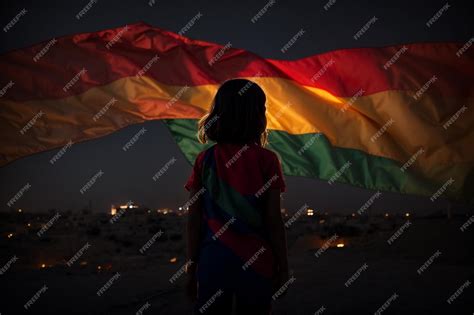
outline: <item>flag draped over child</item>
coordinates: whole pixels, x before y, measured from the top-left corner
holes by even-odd
[[[62,37],[0,55],[0,166],[23,156],[106,135],[126,126],[150,120],[163,119],[171,131],[178,145],[191,163],[203,147],[196,139],[197,120],[211,107],[213,97],[220,84],[231,78],[246,78],[260,85],[266,94],[268,127],[270,131],[268,147],[280,155],[284,174],[318,178],[331,183],[340,182],[370,189],[436,197],[441,194],[455,198],[470,199],[474,194],[474,114],[471,106],[474,96],[474,52],[464,43],[420,43],[377,48],[361,48],[337,50],[296,60],[278,60],[266,59],[250,52],[232,47],[231,42],[223,45],[191,39],[141,23],[113,29]]]

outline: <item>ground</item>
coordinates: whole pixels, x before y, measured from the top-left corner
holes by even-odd
[[[274,303],[273,314],[373,314],[388,301],[384,314],[474,314],[473,284],[466,284],[463,291],[450,305],[447,301],[466,281],[474,281],[474,226],[469,226],[464,232],[459,229],[470,218],[464,215],[449,219],[442,217],[421,218],[391,217],[356,218],[348,217],[305,217],[300,218],[287,228],[290,266],[296,281],[289,285],[287,294]],[[126,215],[112,225],[106,215],[74,214],[64,215],[39,238],[36,233],[53,213],[42,216],[3,217],[1,227],[2,239],[0,243],[1,253],[0,269],[15,255],[19,259],[11,264],[0,277],[0,314],[134,314],[143,307],[143,314],[190,314],[192,306],[184,297],[184,275],[172,284],[168,280],[184,265],[184,216],[148,214]],[[164,233],[142,254],[138,250],[160,230]],[[26,312],[23,307],[45,284],[47,288]],[[390,246],[386,241],[409,220],[410,224]],[[90,245],[70,267],[66,264],[86,243]],[[120,274],[100,297],[96,292],[118,273]],[[420,275],[417,271],[426,262],[427,267]],[[317,258],[314,253],[325,247]],[[345,283],[352,277],[353,281],[346,287]],[[344,248],[335,247],[339,243],[344,243]]]

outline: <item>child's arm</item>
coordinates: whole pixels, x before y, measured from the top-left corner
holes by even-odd
[[[269,233],[269,240],[277,260],[278,269],[278,273],[280,277],[279,281],[286,281],[288,277],[288,268],[287,247],[286,234],[280,207],[280,189],[270,189],[268,191],[267,202],[265,212],[265,222],[267,230]]]

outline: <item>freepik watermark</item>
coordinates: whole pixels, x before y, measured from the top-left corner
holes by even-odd
[[[9,23],[4,26],[3,30],[5,33],[9,30],[16,24],[18,23],[21,17],[25,16],[28,12],[24,7]]]
[[[137,311],[135,315],[142,315],[144,311],[151,307],[151,304],[148,302],[146,302],[143,306],[142,305],[138,311]]]
[[[320,133],[316,133],[318,134],[313,134],[309,140],[305,142],[303,146],[298,150],[298,155],[301,155],[309,149],[315,142],[317,140],[321,137],[322,134]]]
[[[173,275],[169,280],[170,283],[174,283],[181,275],[185,273],[188,268],[194,263],[192,260],[188,260],[178,271],[173,274]]]
[[[351,161],[347,161],[339,170],[337,170],[335,174],[328,180],[328,184],[331,185],[336,181],[352,164],[352,162]]]
[[[474,42],[474,37],[471,37],[456,53],[456,55],[458,58],[462,56],[472,45]]]
[[[227,168],[228,168],[233,164],[241,157],[243,152],[244,152],[250,148],[246,143],[245,145],[236,152],[233,156],[233,157],[228,160],[225,165],[226,167]]]
[[[109,50],[110,50],[110,48],[118,42],[119,42],[124,33],[128,31],[129,29],[128,25],[126,25],[104,46]]]
[[[275,174],[256,192],[258,193],[255,193],[255,197],[259,198],[260,196],[264,194],[266,190],[270,188],[272,183],[276,181],[279,177],[277,174]]]
[[[173,157],[168,161],[167,161],[163,167],[153,175],[152,179],[156,182],[157,180],[167,172],[170,167],[170,166],[174,165],[177,160],[175,157]]]
[[[327,71],[329,68],[335,64],[335,62],[332,58],[324,64],[319,71],[314,74],[311,78],[310,80],[313,84],[314,83],[320,79]]]
[[[242,268],[244,271],[248,269],[258,258],[258,257],[266,251],[265,247],[262,246],[260,249],[242,265]]]
[[[358,210],[357,213],[360,215],[362,215],[366,210],[370,208],[370,207],[374,202],[375,200],[379,198],[382,194],[380,191],[378,191],[370,197]]]
[[[390,118],[375,134],[371,136],[370,140],[373,142],[374,142],[383,135],[390,126],[395,122],[393,119],[394,118]]]
[[[80,19],[92,8],[94,4],[98,2],[98,0],[90,0],[88,4],[81,10],[76,14],[76,19]]]
[[[31,188],[31,184],[30,183],[26,183],[11,199],[7,202],[7,206],[10,207],[12,207],[14,203],[16,203],[23,195],[26,192]]]
[[[443,7],[436,12],[434,16],[427,21],[426,24],[427,27],[430,27],[444,14],[450,7],[449,3],[446,3]]]
[[[366,33],[373,24],[375,24],[375,22],[379,20],[378,19],[376,16],[373,16],[353,37],[356,41],[357,40]]]
[[[117,272],[95,293],[99,296],[100,296],[104,294],[113,284],[116,280],[120,278],[121,274]]]
[[[99,170],[83,187],[79,190],[81,194],[83,194],[93,186],[97,180],[98,179],[103,176],[104,172],[101,170]]]
[[[447,299],[447,303],[449,304],[453,303],[453,301],[459,297],[463,292],[463,291],[471,285],[471,282],[468,280],[466,280],[451,296]]]
[[[72,140],[69,140],[67,144],[60,149],[49,161],[51,165],[55,164],[67,151],[73,144]]]
[[[314,314],[315,315],[319,315],[323,314],[326,310],[326,307],[325,306],[321,306]]]
[[[67,263],[66,263],[68,267],[71,267],[84,253],[86,251],[90,248],[91,245],[87,242],[83,247],[78,250],[74,256],[69,259]]]
[[[135,77],[138,78],[140,78],[146,74],[146,72],[150,70],[151,68],[160,58],[159,56],[155,54],[137,73]]]
[[[33,58],[33,61],[36,62],[46,54],[52,46],[54,46],[57,42],[58,41],[54,38],[48,42]]]
[[[460,229],[462,232],[466,231],[469,227],[474,221],[474,215],[470,217],[460,228]]]
[[[94,122],[98,121],[109,109],[109,108],[117,102],[117,98],[116,100],[115,97],[112,97],[93,117]]]
[[[143,127],[122,147],[122,150],[125,151],[129,150],[139,139],[142,135],[146,133],[147,130]]]
[[[403,54],[408,50],[407,46],[404,45],[393,55],[391,59],[386,62],[383,66],[384,70],[385,70],[389,69],[392,65],[396,63],[396,62],[400,57]]]
[[[433,202],[438,198],[446,191],[448,187],[454,183],[456,181],[452,178],[450,178],[430,197],[430,200]]]
[[[251,86],[255,84],[254,82],[250,81],[249,80],[238,92],[239,96],[243,96]],[[252,76],[253,77],[261,77],[262,75],[263,74],[259,71]]]
[[[384,311],[388,309],[388,308],[392,303],[393,302],[398,299],[399,295],[397,293],[393,293],[389,298],[374,314],[375,315],[381,315]]]
[[[11,265],[17,261],[18,261],[18,257],[15,255],[1,268],[0,269],[0,275],[1,275],[5,274],[8,270],[9,268],[10,270]]]
[[[323,5],[324,10],[328,11],[336,2],[336,0],[329,0],[329,2],[328,0],[324,6]]]
[[[229,227],[232,224],[236,221],[236,219],[235,217],[231,217],[216,233],[212,236],[212,238],[214,241],[218,239]]]
[[[162,176],[167,172],[171,165],[172,166],[175,162],[176,164],[177,159],[173,156],[169,161],[165,163],[165,164],[159,171],[155,173],[152,178],[155,182]]]
[[[290,284],[294,283],[296,279],[293,275],[292,277],[288,278],[290,279],[284,283],[279,289],[278,291],[273,294],[272,299],[275,300],[284,293],[288,289]]]
[[[368,267],[367,263],[364,263],[350,278],[346,281],[344,285],[347,287],[348,287],[359,278],[362,272],[367,270],[368,268]]]
[[[149,249],[156,241],[158,239],[163,235],[163,231],[161,229],[151,237],[139,250],[140,253],[142,254],[146,253],[144,252]]]
[[[468,108],[466,106],[462,106],[444,125],[443,123],[443,127],[446,131],[448,127],[449,127],[458,119],[461,114],[465,112]]]
[[[45,225],[43,225],[41,229],[37,232],[37,236],[40,237],[48,230],[52,227],[52,226],[61,216],[61,214],[60,213],[56,213]]]
[[[283,47],[279,50],[283,53],[286,53],[296,42],[299,38],[303,36],[306,31],[304,29],[300,29]]]
[[[200,196],[205,193],[206,189],[203,187],[197,191],[183,206],[182,208],[185,209],[189,209],[191,205],[198,201]]]
[[[285,223],[285,227],[287,228],[292,224],[308,209],[308,205],[305,203],[304,205],[297,210],[289,220]]]
[[[13,87],[15,83],[14,82],[10,80],[0,91],[0,97],[3,97],[5,95],[7,91]]]
[[[423,94],[428,90],[430,86],[438,80],[436,75],[434,75],[416,92],[413,96],[413,98],[416,100],[420,99]]]
[[[182,87],[181,87],[171,99],[165,104],[166,109],[168,109],[172,106],[177,102],[179,101],[179,100],[190,87],[186,85]]]
[[[261,10],[251,18],[251,22],[255,24],[268,10],[269,8],[273,6],[276,2],[275,0],[269,0]]]
[[[404,172],[414,163],[421,154],[425,153],[425,150],[422,148],[421,148],[411,156],[409,160],[402,166],[400,168],[401,171]]]
[[[66,92],[74,86],[84,74],[88,71],[87,69],[83,67],[63,88],[63,91]]]
[[[182,27],[178,33],[179,35],[183,36],[186,32],[190,30],[199,19],[203,17],[203,14],[200,12],[198,12],[183,28]]]
[[[128,201],[125,207],[120,209],[112,218],[111,217],[109,221],[112,225],[113,224],[118,221],[121,217],[127,210],[131,205],[132,203],[132,201]]]
[[[323,245],[323,246],[316,251],[315,256],[318,258],[330,247],[332,243],[336,241],[339,237],[337,234],[333,234]]]
[[[407,221],[387,240],[387,242],[390,246],[391,245],[404,233],[406,229],[412,225],[411,221]]]
[[[275,119],[279,119],[284,113],[286,110],[292,106],[292,103],[290,101],[286,101],[288,102],[278,110],[279,111],[275,113],[274,117]]]
[[[43,295],[48,289],[48,288],[45,284],[41,289],[36,292],[31,299],[27,301],[24,305],[25,310],[27,310]]]
[[[221,57],[225,54],[227,50],[231,48],[232,46],[231,42],[228,42],[208,61],[208,65],[211,66],[213,66],[216,62],[220,60]]]
[[[426,270],[429,268],[436,258],[437,258],[442,254],[438,249],[433,255],[429,257],[427,261],[421,266],[418,268],[417,273],[420,275]]]
[[[210,299],[199,308],[199,312],[202,313],[203,313],[215,302],[217,298],[221,296],[224,292],[222,289],[219,289]]]
[[[37,120],[43,116],[44,115],[45,115],[43,111],[41,110],[20,130],[20,133],[23,135],[36,124]]]
[[[343,107],[340,108],[341,111],[344,112],[356,102],[358,98],[364,94],[366,92],[362,89],[360,89],[350,98],[348,102],[345,103]]]

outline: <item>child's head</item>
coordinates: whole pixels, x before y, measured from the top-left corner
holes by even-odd
[[[198,137],[201,143],[207,143],[209,140],[217,142],[222,142],[242,144],[250,142],[255,142],[261,146],[265,146],[267,141],[267,134],[266,127],[267,123],[265,113],[266,109],[265,105],[266,97],[262,89],[255,83],[251,81],[243,79],[233,79],[222,84],[217,92],[210,112],[200,119],[198,127]]]

